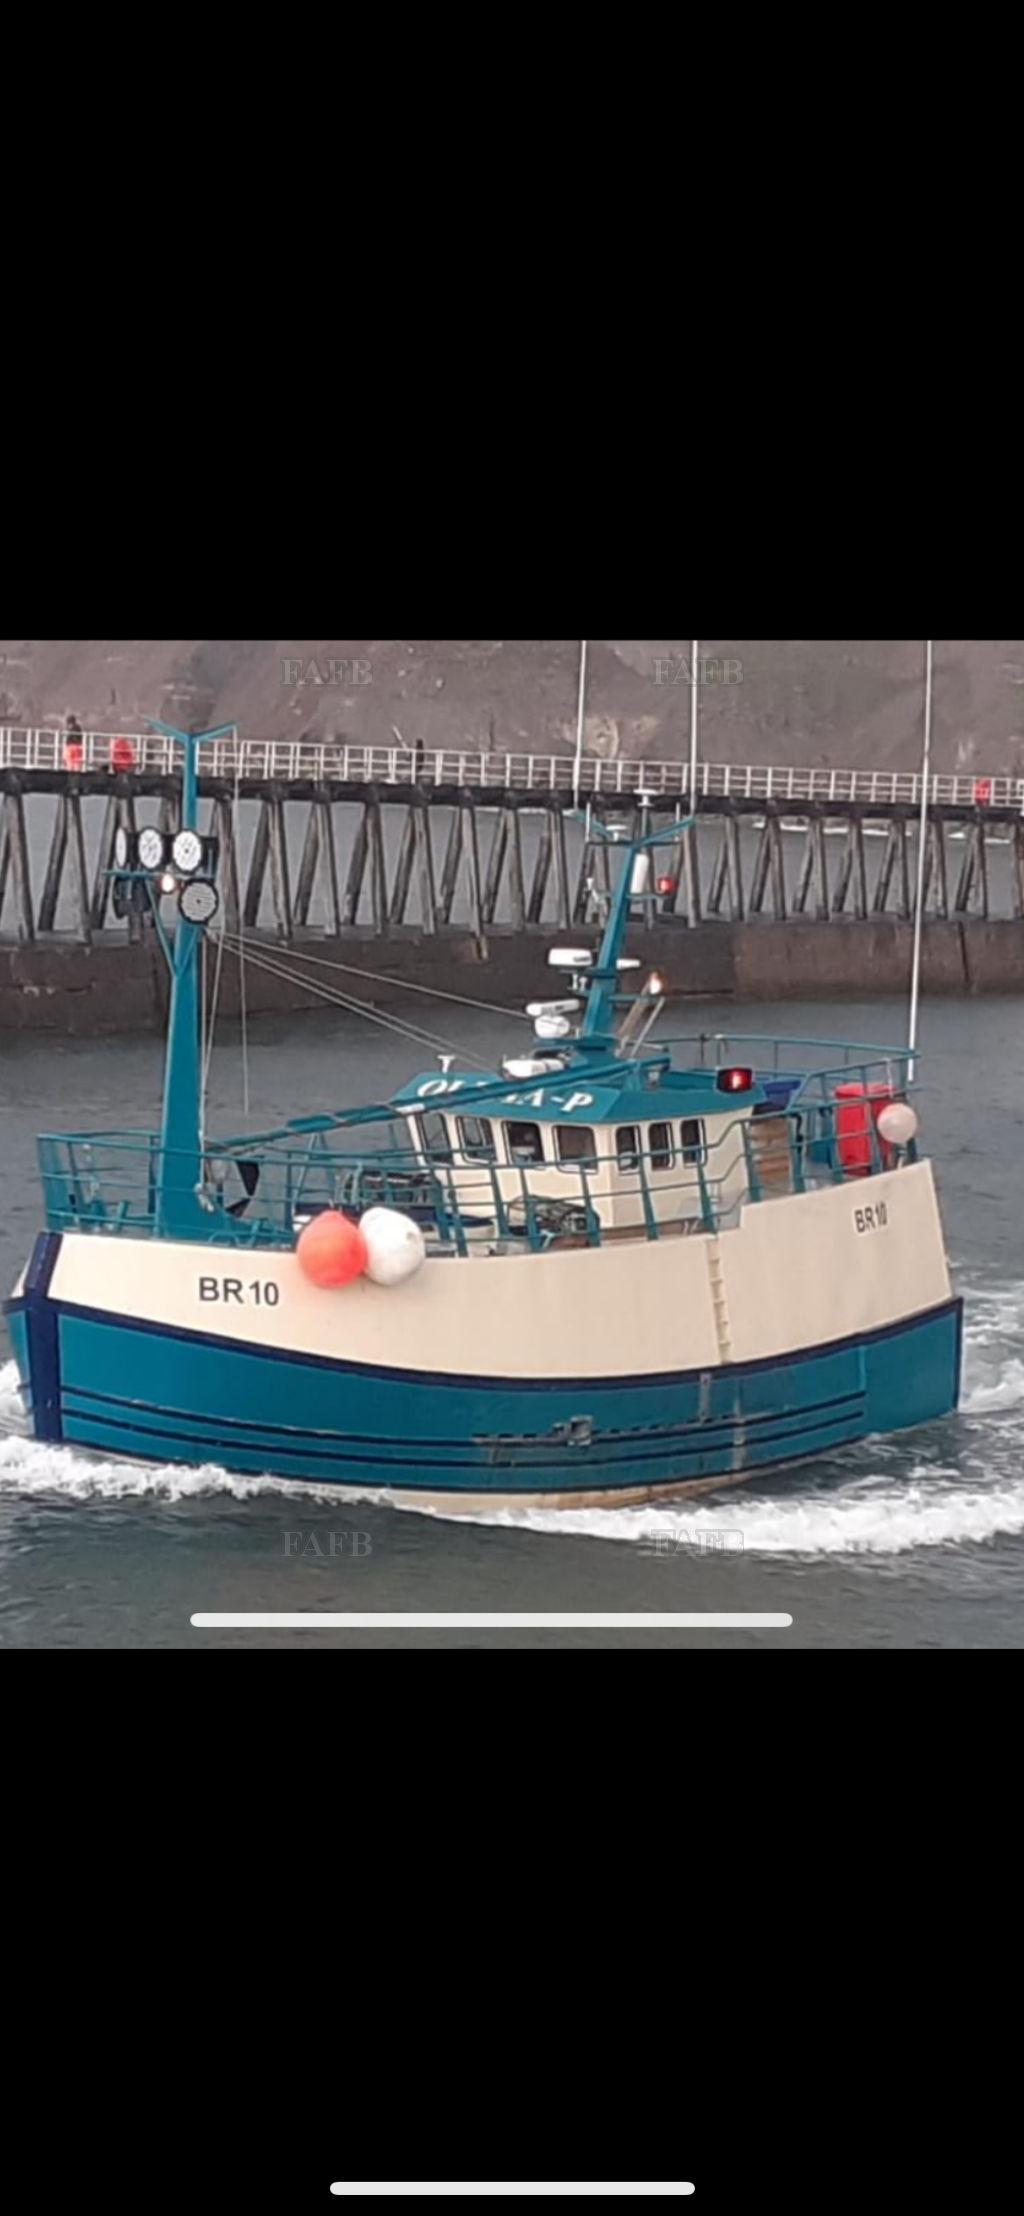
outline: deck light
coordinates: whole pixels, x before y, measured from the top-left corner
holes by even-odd
[[[660,875],[657,880],[657,893],[663,897],[670,897],[676,892],[676,881],[671,875]]]
[[[162,895],[170,895],[176,890],[178,881],[174,875],[169,872],[165,872],[159,878],[159,889]]]
[[[753,1069],[746,1067],[727,1067],[719,1070],[717,1078],[717,1086],[720,1091],[735,1093],[752,1090],[755,1081]]]
[[[219,896],[215,887],[205,879],[190,879],[183,885],[179,897],[179,912],[184,920],[202,929],[212,921],[219,908]]]
[[[154,826],[147,826],[139,833],[137,850],[139,866],[143,870],[155,872],[163,868],[166,860],[167,852],[167,842],[163,834]]]
[[[203,859],[203,843],[198,833],[189,827],[178,832],[172,843],[171,855],[174,866],[180,876],[192,876],[199,868]]]

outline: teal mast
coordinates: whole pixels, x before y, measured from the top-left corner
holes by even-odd
[[[204,931],[178,913],[173,938],[168,938],[159,913],[159,888],[151,888],[153,912],[170,975],[170,1003],[160,1147],[156,1168],[155,1227],[158,1236],[186,1239],[209,1235],[208,1211],[202,1206],[201,1092],[198,947]],[[177,742],[183,750],[181,797],[181,830],[198,829],[198,749],[205,741],[232,734],[236,727],[232,724],[201,732],[184,732],[157,719],[145,718],[150,727]]]
[[[610,844],[620,844],[624,861],[612,899],[595,967],[586,972],[589,987],[585,1009],[576,1044],[576,1054],[603,1054],[615,1048],[615,1012],[620,979],[618,965],[632,908],[653,896],[646,891],[633,891],[636,861],[660,846],[674,844],[696,819],[690,816],[642,838],[623,844],[599,822],[592,823],[591,836],[596,831]]]

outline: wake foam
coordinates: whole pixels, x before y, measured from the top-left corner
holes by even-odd
[[[632,1544],[659,1555],[743,1552],[810,1558],[825,1555],[897,1556],[916,1549],[982,1543],[1024,1534],[1024,1282],[967,1288],[961,1417],[935,1430],[935,1459],[922,1452],[922,1435],[871,1441],[783,1481],[774,1473],[771,1494],[757,1492],[758,1480],[693,1505],[601,1510],[505,1509],[469,1514],[457,1508],[407,1510],[433,1519]],[[28,1497],[46,1496],[81,1501],[152,1497],[167,1503],[224,1494],[243,1502],[266,1495],[338,1503],[337,1489],[329,1484],[238,1475],[215,1465],[159,1465],[100,1457],[15,1435],[23,1419],[14,1363],[0,1367],[0,1490]],[[402,1512],[390,1491],[375,1487],[347,1496]]]

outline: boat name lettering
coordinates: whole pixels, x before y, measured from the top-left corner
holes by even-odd
[[[503,1105],[540,1108],[546,1105],[553,1109],[569,1113],[579,1108],[588,1108],[593,1105],[594,1095],[588,1092],[574,1092],[563,1099],[549,1094],[542,1088],[529,1093],[512,1092],[503,1097]]]
[[[280,1300],[280,1288],[278,1282],[271,1280],[255,1280],[245,1284],[241,1278],[233,1277],[200,1276],[199,1281],[199,1298],[201,1302],[234,1302],[276,1307]]]
[[[855,1209],[854,1214],[855,1227],[858,1233],[886,1228],[888,1223],[888,1208],[886,1202],[879,1202],[873,1205]]]
[[[503,1097],[503,1105],[538,1108],[548,1105],[557,1110],[570,1113],[577,1109],[593,1107],[594,1094],[584,1091],[574,1091],[564,1098],[548,1094],[544,1087],[530,1092],[513,1091]],[[440,1077],[427,1080],[417,1088],[417,1098],[432,1099],[453,1095],[465,1090],[468,1084],[474,1083],[478,1086],[484,1081]]]

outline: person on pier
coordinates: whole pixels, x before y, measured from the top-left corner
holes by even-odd
[[[64,749],[64,764],[68,770],[79,770],[83,767],[84,755],[84,736],[80,722],[76,715],[70,713],[66,719]]]

